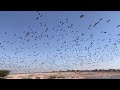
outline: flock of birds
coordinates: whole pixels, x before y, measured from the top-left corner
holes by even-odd
[[[120,40],[119,38],[120,34],[117,34],[118,38],[115,42],[112,38],[106,39],[107,38],[102,39],[98,38],[94,38],[95,35],[92,33],[86,36],[86,33],[82,33],[78,30],[74,30],[74,23],[68,24],[69,22],[69,18],[67,18],[63,21],[59,21],[58,26],[50,28],[48,27],[47,23],[41,22],[39,22],[42,17],[44,16],[41,12],[37,11],[37,16],[35,19],[39,24],[39,26],[43,28],[39,31],[35,31],[32,27],[33,26],[28,26],[28,30],[21,32],[21,34],[17,34],[17,33],[12,34],[8,32],[0,33],[0,35],[3,39],[0,40],[0,53],[1,51],[0,58],[0,68],[6,68],[11,69],[14,71],[34,72],[36,71],[43,70],[43,71],[47,68],[54,70],[55,68],[59,68],[64,69],[66,66],[66,69],[75,69],[70,67],[72,66],[75,67],[79,66],[84,67],[84,64],[91,65],[91,67],[98,64],[93,64],[95,63],[106,62],[106,64],[108,60],[104,60],[105,57],[109,58],[109,60],[113,60],[112,55],[120,56],[119,49]],[[93,24],[91,24],[86,28],[89,30],[98,26],[104,19],[105,18],[100,18],[98,21]],[[100,34],[108,37],[112,35],[112,33],[108,33],[107,31],[100,31]],[[86,15],[82,14],[81,14],[79,18],[80,19],[84,19]],[[111,22],[111,18],[105,21],[107,23]],[[120,25],[117,25],[116,28],[120,27]],[[7,35],[8,36],[10,37],[6,39]],[[35,66],[32,69],[31,66]],[[50,31],[51,32],[53,33],[51,35]],[[76,36],[75,32],[76,33],[78,34]],[[100,45],[102,44],[101,43],[106,45]],[[61,64],[59,66],[58,62],[59,63]],[[44,60],[41,59],[45,58],[44,59]]]

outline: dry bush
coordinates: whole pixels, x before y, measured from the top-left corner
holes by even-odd
[[[50,79],[54,79],[58,76],[54,75],[51,75],[47,78]]]
[[[59,76],[56,78],[65,78],[65,76]]]
[[[40,79],[40,77],[36,77],[35,79]]]

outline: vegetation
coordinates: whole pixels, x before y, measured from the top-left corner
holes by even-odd
[[[56,78],[65,78],[65,76],[59,76]]]
[[[40,79],[40,77],[36,77],[36,79]]]
[[[47,78],[50,79],[54,79],[58,76],[54,75],[51,75]]]
[[[6,77],[8,74],[9,76],[10,71],[8,70],[0,70],[0,78],[2,79]]]
[[[24,79],[33,79],[28,77],[27,77],[25,78],[21,78]]]
[[[114,72],[120,72],[120,69],[109,69],[107,70],[107,69],[94,69],[94,70],[67,70],[66,72],[102,72],[103,70],[104,72],[111,72],[111,71],[114,71]],[[60,71],[63,72],[63,71]],[[65,72],[65,71],[64,72]]]

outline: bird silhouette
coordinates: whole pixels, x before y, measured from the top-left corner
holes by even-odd
[[[94,28],[98,23],[100,22],[96,22],[94,25]]]
[[[106,22],[110,22],[110,19],[106,21]]]
[[[75,65],[80,65],[78,66],[84,65],[84,63],[88,65],[91,65],[95,63],[105,62],[104,58],[105,56],[109,58],[110,57],[114,54],[117,56],[118,54],[119,48],[118,46],[120,43],[119,37],[117,38],[119,39],[115,40],[110,36],[114,34],[104,30],[100,31],[96,28],[96,32],[98,31],[99,33],[95,33],[92,31],[92,27],[96,27],[99,23],[104,24],[101,22],[104,18],[100,18],[94,25],[94,22],[89,24],[89,26],[85,26],[89,28],[84,32],[79,31],[81,30],[82,26],[79,26],[77,30],[76,27],[76,23],[72,22],[70,17],[63,17],[60,21],[59,18],[55,25],[53,23],[50,27],[46,19],[44,20],[45,15],[37,10],[37,13],[36,20],[34,20],[38,25],[37,29],[31,28],[35,26],[29,24],[27,30],[23,30],[19,33],[15,33],[11,34],[12,33],[6,32],[0,33],[1,40],[0,41],[0,49],[1,53],[0,58],[0,67],[5,66],[7,67],[6,63],[5,65],[5,60],[8,60],[10,64],[8,64],[8,67],[13,68],[17,70],[19,69],[20,70],[24,69],[25,72],[30,72],[25,69],[27,68],[31,69],[30,71],[33,72],[39,68],[43,69],[44,70],[45,69],[40,67],[44,66],[48,68],[53,64],[57,67],[61,67],[57,64],[59,59],[62,64],[64,64],[69,70],[70,65],[67,63],[69,63],[74,66]],[[83,16],[85,15],[84,14],[81,15],[77,17],[80,18],[87,18]],[[36,67],[32,71],[31,66],[35,66]],[[113,36],[119,36],[120,36],[119,33],[118,33]],[[97,37],[95,36],[99,34],[101,35],[101,37]],[[86,33],[88,29],[91,29],[91,30],[88,31],[91,33]],[[72,57],[75,61],[70,60]],[[106,22],[110,22],[110,19],[106,21]],[[94,56],[95,60],[91,60]],[[3,38],[6,37],[8,36],[11,38]],[[44,61],[40,60],[42,58]],[[120,25],[116,26],[119,27]],[[32,60],[29,62],[27,61]],[[110,53],[105,53],[108,52]]]
[[[120,25],[117,25],[118,28]]]
[[[104,19],[102,18],[100,19],[98,20],[100,21]]]
[[[38,20],[40,18],[38,17],[35,19]]]
[[[80,18],[83,18],[84,17],[83,13],[81,16],[80,14]]]

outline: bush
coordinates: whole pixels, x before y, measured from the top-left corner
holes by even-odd
[[[67,72],[70,72],[70,70],[67,70]]]
[[[50,79],[54,79],[58,76],[54,75],[51,75],[47,78]]]
[[[59,76],[56,78],[65,78],[65,76]]]
[[[0,78],[4,78],[5,76],[9,75],[10,71],[8,70],[0,70]]]
[[[36,77],[35,79],[40,79],[40,77]]]

